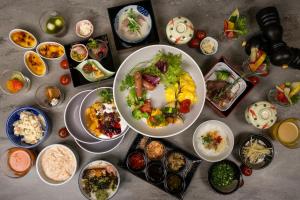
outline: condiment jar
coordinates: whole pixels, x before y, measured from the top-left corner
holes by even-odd
[[[4,174],[12,178],[19,178],[25,176],[30,170],[34,164],[36,157],[33,151],[32,151],[28,149],[17,147],[13,147],[8,149],[3,152],[2,151],[1,160],[1,168]]]
[[[193,37],[194,33],[194,27],[191,21],[188,19],[184,17],[179,16],[174,18],[169,21],[166,27],[166,34],[168,39],[170,43],[177,44],[185,44],[189,42]]]
[[[269,102],[265,101],[260,101],[251,105],[246,109],[245,114],[246,121],[254,126],[259,129],[267,129],[269,128],[276,122],[277,118],[277,111],[274,105]]]

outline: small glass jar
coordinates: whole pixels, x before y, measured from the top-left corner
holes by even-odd
[[[40,26],[43,32],[47,33],[48,34],[53,35],[58,37],[64,35],[66,32],[66,23],[64,18],[59,12],[52,10],[51,11],[47,11],[43,13],[40,19]]]
[[[56,86],[53,86],[48,84],[44,84],[37,88],[35,95],[35,99],[37,104],[43,108],[47,109],[54,108],[62,104],[62,103],[64,99],[64,95],[61,90],[61,89]]]
[[[3,92],[10,95],[14,95],[23,93],[29,90],[30,88],[30,79],[24,76],[21,72],[17,71],[10,70],[6,70],[1,74],[0,79],[0,87]],[[14,81],[14,80],[18,81],[19,86],[19,89],[14,92],[11,89],[7,88],[11,86],[7,86],[10,84],[9,81]],[[13,82],[12,84],[14,84]]]

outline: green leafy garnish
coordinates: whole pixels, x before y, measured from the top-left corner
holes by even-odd
[[[227,81],[231,74],[229,71],[225,70],[218,70],[220,71],[215,71],[216,76],[217,80],[220,80]]]
[[[300,95],[298,94],[299,95],[295,95],[290,98],[290,99],[292,103],[292,104],[296,104],[300,99]]]
[[[120,85],[120,90],[123,91],[131,87],[133,87],[135,82],[134,81],[134,77],[132,75],[128,74],[127,74],[125,78],[126,79],[123,79]]]
[[[241,16],[239,17],[238,17],[235,23],[235,31],[239,32],[237,33],[241,35],[246,35],[248,33],[247,24],[247,20],[245,16]]]
[[[142,112],[141,110],[137,109],[136,109],[132,111],[132,115],[135,119],[139,120],[143,118],[148,118],[149,117],[148,113]]]
[[[139,32],[140,30],[140,26],[137,20],[138,15],[134,12],[132,8],[128,11],[127,15],[128,15],[129,24],[128,22],[128,27],[131,32]]]
[[[219,187],[224,187],[229,185],[233,182],[235,174],[234,169],[229,164],[225,163],[219,163],[212,168],[212,172],[211,177],[212,175],[212,180],[213,184]]]
[[[105,103],[112,103],[113,99],[113,94],[111,90],[109,89],[103,89],[105,90],[101,90],[99,93],[100,97],[102,98],[102,102]]]
[[[144,102],[146,98],[146,92],[143,92],[143,96],[140,98],[137,97],[136,92],[134,87],[130,88],[127,98],[127,105],[130,107],[139,107],[144,104]]]
[[[98,48],[98,42],[95,40],[91,38],[88,40],[87,47],[91,49],[95,49]]]

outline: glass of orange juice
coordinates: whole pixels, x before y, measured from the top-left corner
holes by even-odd
[[[300,146],[300,119],[294,118],[289,118],[278,122],[271,127],[270,132],[273,139],[278,140],[280,143],[289,148],[299,148]]]

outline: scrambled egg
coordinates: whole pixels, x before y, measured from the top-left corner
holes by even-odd
[[[159,127],[163,127],[169,124],[167,122],[166,120],[161,120],[163,121],[157,122],[160,124],[154,124],[150,121],[150,117],[153,117],[162,115],[162,111],[159,109],[153,109],[150,116],[147,120],[147,125],[150,127],[154,128]]]
[[[178,84],[173,84],[175,85],[172,85],[166,88],[165,91],[165,98],[167,103],[171,103],[176,101],[176,97],[178,94]]]
[[[196,102],[197,102],[196,87],[195,83],[191,76],[187,73],[183,73],[180,77],[179,83],[180,85],[180,91],[178,95],[178,101],[181,102],[186,99],[190,99],[192,103],[192,104]]]
[[[101,109],[102,107],[102,103],[98,102],[96,102],[93,104],[85,110],[85,112],[86,124],[88,128],[94,135],[98,137],[102,134],[98,127],[99,127],[99,122],[97,116],[97,111]]]

